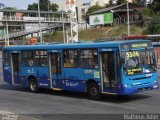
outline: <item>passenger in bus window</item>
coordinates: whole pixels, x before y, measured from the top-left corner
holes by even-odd
[[[34,63],[32,59],[29,59],[29,66],[33,66]]]
[[[93,62],[93,66],[94,68],[98,68],[98,60],[97,55],[94,55]]]

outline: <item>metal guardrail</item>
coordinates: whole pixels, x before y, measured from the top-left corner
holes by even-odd
[[[1,20],[0,18],[0,22],[17,22],[32,23],[38,23],[39,22],[39,18],[37,17],[22,17],[10,16],[8,17],[4,16],[4,18],[3,16]],[[70,23],[70,19],[69,18],[65,18],[59,17],[60,18],[56,17],[41,17],[41,19],[40,19],[42,23]]]
[[[12,38],[23,36],[35,33],[38,33],[39,32],[39,28],[36,29],[31,31],[26,31],[26,30],[14,33],[8,35],[7,38],[9,37],[9,39]],[[41,29],[43,31],[44,31],[55,28],[60,27],[62,27],[62,24],[56,24],[52,26],[48,26]],[[7,36],[4,36],[0,37],[1,42],[3,40],[5,40],[5,37]]]

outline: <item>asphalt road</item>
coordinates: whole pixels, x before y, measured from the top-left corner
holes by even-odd
[[[66,92],[62,91],[60,92],[48,90],[44,90],[39,93],[31,93],[26,89],[20,86],[12,86],[8,84],[3,82],[2,73],[1,69],[0,70],[0,113],[4,111],[9,112],[16,114],[20,114],[26,117],[22,117],[23,120],[32,119],[47,120],[47,119],[51,120],[55,119],[56,120],[68,120],[75,119],[75,118],[80,120],[85,118],[88,120],[89,118],[93,120],[96,119],[96,120],[100,118],[106,118],[105,114],[124,114],[149,113],[153,114],[157,113],[160,113],[160,89],[136,94],[123,97],[121,97],[114,95],[104,95],[102,100],[100,101],[93,101],[88,99],[87,95],[82,93]],[[0,69],[1,65],[0,63]],[[116,115],[113,116],[116,117]],[[160,74],[160,69],[159,72]]]

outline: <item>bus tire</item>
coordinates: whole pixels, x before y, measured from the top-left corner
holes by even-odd
[[[98,83],[92,82],[89,84],[88,84],[87,88],[87,92],[89,96],[90,99],[95,100],[99,100],[101,98],[101,94],[99,90],[99,88],[97,84]]]
[[[29,87],[30,91],[35,93],[38,92],[39,89],[38,86],[36,78],[35,78],[31,77],[33,78],[29,78]]]

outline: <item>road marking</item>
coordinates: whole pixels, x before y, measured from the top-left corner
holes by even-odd
[[[91,103],[99,104],[107,106],[110,105],[108,106],[120,107],[133,110],[136,110],[136,108],[128,106],[115,104],[111,103],[107,103],[95,101],[91,101]]]

